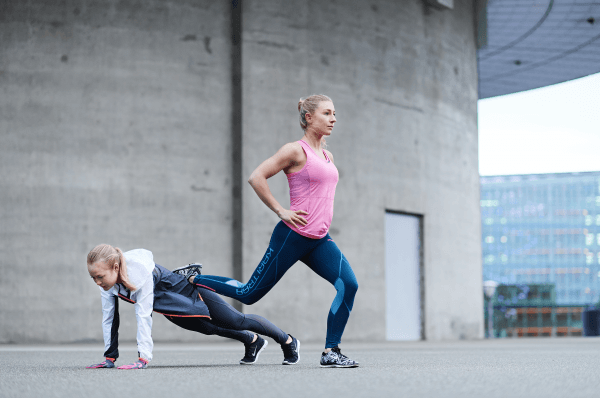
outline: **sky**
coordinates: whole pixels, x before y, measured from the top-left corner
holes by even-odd
[[[492,175],[525,174],[600,171],[600,73],[548,87],[478,101],[479,153],[479,171],[481,176]]]

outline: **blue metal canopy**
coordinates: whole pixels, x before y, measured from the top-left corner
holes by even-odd
[[[481,99],[538,88],[582,77],[600,72],[600,1],[568,0],[488,0],[487,5],[487,26],[480,21],[480,47],[477,52],[479,75],[479,98]]]

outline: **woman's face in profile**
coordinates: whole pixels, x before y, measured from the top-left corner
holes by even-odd
[[[314,115],[310,114],[310,120],[309,122],[310,128],[314,129],[317,133],[325,135],[330,135],[336,121],[334,104],[330,101],[323,101],[319,103],[317,110],[315,110]]]
[[[88,271],[94,282],[104,290],[107,291],[111,288],[117,283],[118,277],[117,264],[114,264],[111,268],[107,263],[103,262],[97,262],[88,266]]]

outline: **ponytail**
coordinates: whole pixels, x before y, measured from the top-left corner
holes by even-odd
[[[114,248],[118,255],[119,272],[119,276],[124,286],[131,291],[137,290],[136,286],[135,286],[129,281],[127,271],[127,267],[125,258],[121,249],[117,247]]]

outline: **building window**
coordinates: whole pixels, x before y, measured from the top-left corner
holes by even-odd
[[[594,234],[590,233],[589,232],[586,236],[586,245],[589,246],[593,244],[594,240]]]

